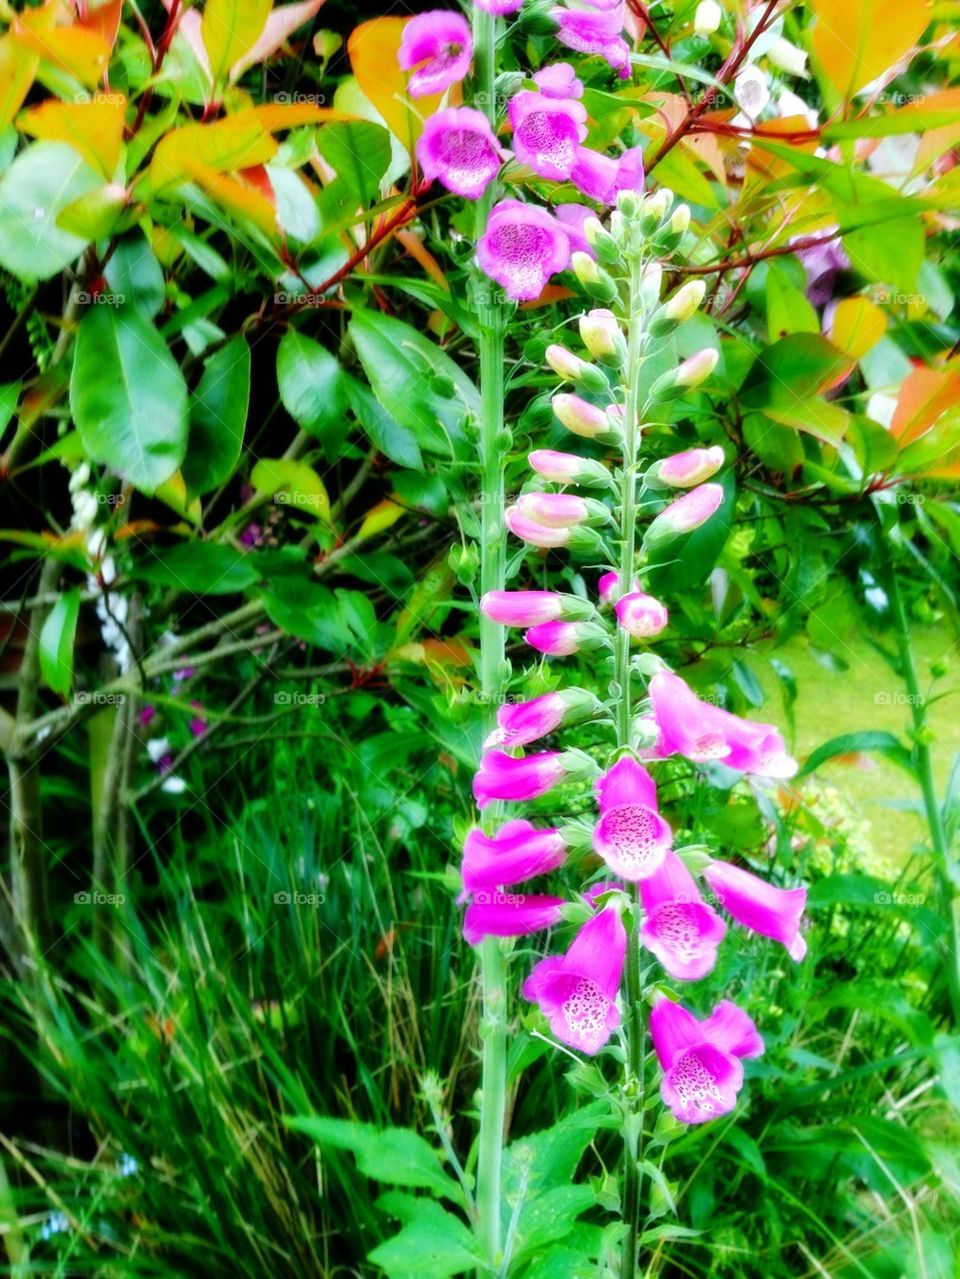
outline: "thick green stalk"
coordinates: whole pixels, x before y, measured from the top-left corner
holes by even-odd
[[[476,1201],[478,1237],[491,1263],[498,1264],[501,1248],[501,1182],[506,1106],[507,997],[503,956],[498,938],[485,938],[480,949],[482,997],[482,1070]],[[478,299],[481,411],[479,447],[481,490],[480,594],[503,589],[505,581],[504,477],[503,472],[503,317],[493,298]],[[496,127],[495,78],[496,17],[474,6],[473,21],[476,104]],[[505,672],[504,629],[480,614],[480,679],[486,731],[492,724],[501,698]],[[478,240],[485,231],[495,184],[490,184],[483,199],[478,202],[475,233]],[[491,833],[499,818],[499,805],[490,805],[484,816],[484,829]]]
[[[627,1229],[623,1244],[622,1279],[634,1279],[637,1261],[640,1208],[640,1152],[642,1147],[644,1030],[641,1008],[640,969],[638,927],[640,909],[638,889],[634,884],[633,905],[628,933],[625,977],[626,1023],[628,1054],[624,1095],[632,1110],[624,1128],[623,1216]],[[619,593],[627,593],[632,589],[636,555],[636,492],[640,434],[639,378],[643,352],[642,343],[644,321],[641,303],[642,261],[637,257],[631,262],[628,326],[628,352],[625,376],[624,442],[621,475]],[[630,746],[632,710],[629,633],[621,626],[616,631],[615,680],[619,690],[616,719],[618,747]]]
[[[903,677],[907,689],[914,729],[914,755],[935,862],[936,879],[943,897],[948,926],[944,938],[946,953],[948,986],[955,1025],[960,1025],[960,887],[957,870],[952,863],[934,778],[931,752],[927,738],[926,719],[926,700],[921,691],[910,635],[910,630],[898,582],[896,568],[884,540],[885,534],[881,526],[888,590],[897,637]]]

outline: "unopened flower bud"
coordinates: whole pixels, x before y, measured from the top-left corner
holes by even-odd
[[[773,64],[789,74],[800,77],[807,77],[807,55],[805,51],[784,38],[778,38],[767,51],[766,55]]]
[[[697,35],[708,35],[718,30],[722,20],[723,14],[721,7],[715,0],[701,0],[696,10],[694,21],[694,30]]]
[[[490,619],[502,625],[528,627],[554,621],[576,621],[589,619],[595,612],[594,606],[588,601],[574,595],[542,590],[520,591],[503,590],[487,592],[481,599],[480,606],[481,612]]]
[[[611,518],[610,509],[602,502],[572,494],[562,494],[538,492],[522,493],[513,508],[521,515],[550,528],[571,528],[580,524],[608,523]]]
[[[617,239],[607,230],[603,226],[599,219],[592,217],[585,219],[583,226],[583,233],[588,243],[596,254],[598,261],[605,265],[617,265],[622,261]]]
[[[587,292],[598,301],[611,302],[616,298],[618,293],[616,285],[607,272],[602,269],[594,258],[582,251],[575,251],[572,255],[571,264],[577,279]]]
[[[645,310],[649,312],[658,304],[662,287],[663,269],[659,262],[651,262],[644,271],[640,289],[640,301]]]
[[[666,607],[658,600],[648,594],[638,591],[624,595],[615,603],[615,612],[619,625],[634,638],[643,640],[654,637],[664,630],[668,623],[668,613]]]
[[[707,448],[694,448],[674,455],[653,464],[644,475],[644,481],[648,488],[690,488],[708,479],[721,468],[725,460],[724,450],[720,445]]]
[[[479,556],[475,544],[471,542],[466,544],[456,543],[451,547],[448,557],[448,563],[452,571],[462,585],[468,585],[475,580],[479,565]]]
[[[550,344],[545,353],[546,362],[560,377],[579,385],[589,391],[599,393],[609,390],[609,382],[601,370],[578,357],[560,344]]]
[[[716,367],[720,353],[714,348],[705,348],[681,363],[678,367],[664,374],[655,381],[650,391],[650,399],[655,402],[665,402],[681,397],[686,391],[694,388],[706,380]]]
[[[661,188],[645,199],[642,206],[640,221],[640,231],[645,236],[652,236],[661,226],[673,202],[673,193],[665,188]]]
[[[651,323],[651,332],[658,337],[667,335],[693,316],[699,307],[705,294],[705,282],[698,280],[693,280],[684,285],[672,295],[658,312]]]
[[[643,542],[643,551],[648,552],[660,543],[694,531],[711,518],[723,501],[724,491],[720,484],[708,483],[697,487],[679,497],[663,510],[648,526]]]
[[[582,650],[594,649],[607,642],[607,631],[600,625],[586,621],[571,622],[565,621],[553,621],[532,626],[524,633],[524,640],[537,651],[548,656],[567,656]]]
[[[582,458],[578,455],[554,450],[537,450],[529,454],[528,460],[533,470],[544,479],[557,484],[585,485],[595,487],[608,487],[613,483],[609,470],[601,463],[593,459]]]
[[[595,438],[607,434],[611,428],[606,413],[601,409],[576,395],[568,393],[560,393],[552,397],[552,406],[558,419],[570,432],[585,438]]]
[[[612,311],[605,309],[595,309],[580,317],[579,328],[581,338],[590,355],[604,364],[617,368],[622,367],[627,358],[627,344],[618,322]]]
[[[601,576],[598,581],[598,594],[602,604],[609,604],[614,602],[620,597],[620,577],[618,572],[611,570]],[[630,590],[635,591],[640,591],[639,580],[634,578]]]
[[[625,219],[632,220],[637,217],[640,207],[640,198],[637,192],[628,189],[620,191],[617,195],[617,207],[619,211]]]

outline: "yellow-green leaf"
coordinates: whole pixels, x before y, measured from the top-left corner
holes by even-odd
[[[331,522],[330,503],[326,488],[318,474],[306,463],[283,459],[262,459],[255,466],[251,475],[251,484],[259,493],[272,495],[274,502],[288,505],[327,523]]]
[[[252,49],[262,34],[271,8],[271,0],[207,0],[202,14],[201,35],[209,59],[214,82],[218,83],[225,79],[232,65]]]
[[[930,9],[925,0],[820,0],[812,0],[811,7],[815,17],[812,39],[812,52],[820,70],[844,101],[849,100],[855,92],[887,71],[915,46],[930,20]]]

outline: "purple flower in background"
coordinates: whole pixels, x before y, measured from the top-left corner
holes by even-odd
[[[466,909],[463,927],[464,939],[472,946],[476,946],[488,936],[505,937],[523,936],[548,929],[560,921],[564,902],[562,898],[482,892]]]
[[[466,198],[477,199],[495,177],[500,165],[499,149],[487,117],[473,108],[461,107],[440,111],[428,118],[416,147],[417,156],[425,177],[430,180],[438,179],[445,188]]]
[[[517,759],[497,749],[483,754],[480,766],[473,779],[473,789],[477,806],[482,809],[497,800],[510,802],[534,799],[552,789],[568,773],[561,752],[541,752]]]
[[[536,965],[523,987],[523,997],[538,1004],[559,1040],[592,1056],[603,1046],[620,1023],[620,1015],[615,1002],[622,974],[627,942],[626,934],[617,905],[610,903],[583,926],[564,956],[545,958]]]
[[[240,534],[238,540],[240,544],[243,548],[248,550],[253,548],[260,544],[263,539],[263,530],[261,525],[254,521],[246,526]]]
[[[579,144],[586,135],[586,110],[579,102],[552,98],[542,94],[524,90],[514,95],[508,103],[508,113],[513,132],[513,149],[518,160],[530,166],[538,175],[558,181],[566,180],[570,175]]]
[[[595,260],[596,256],[595,250],[586,237],[584,225],[587,219],[597,216],[589,206],[573,203],[559,205],[555,210],[555,215],[569,239],[571,252],[583,252]]]
[[[204,715],[198,713],[191,717],[188,725],[190,733],[195,737],[202,737],[207,731],[208,723]],[[198,712],[204,712],[203,704],[193,699],[190,704],[193,709]]]
[[[497,203],[491,212],[486,231],[477,244],[477,260],[482,270],[501,285],[510,297],[518,301],[532,300],[537,298],[552,275],[566,268],[571,257],[568,237],[558,222],[544,209],[509,199]]]
[[[780,889],[741,868],[722,861],[713,861],[704,872],[704,877],[722,906],[736,921],[754,932],[782,943],[791,957],[798,962],[806,955],[807,945],[799,930],[801,918],[806,904],[806,889],[802,887],[791,889]]]
[[[549,98],[562,99],[579,99],[583,97],[584,88],[582,83],[577,77],[574,69],[569,63],[559,62],[548,65],[534,74],[533,78],[541,94]]]
[[[409,95],[415,98],[442,93],[454,83],[461,81],[469,71],[473,50],[470,26],[460,13],[449,10],[437,10],[418,14],[404,26],[398,56],[399,65],[404,70],[411,71],[408,86]]]
[[[679,1121],[691,1124],[701,1123],[730,1112],[743,1082],[743,1069],[739,1058],[762,1055],[763,1043],[750,1017],[729,1001],[721,1001],[702,1023],[686,1009],[666,998],[659,998],[650,1014],[651,1037],[662,1070],[661,1097]]]
[[[193,677],[196,672],[194,667],[184,667],[173,672],[173,677],[174,682],[183,682]]]
[[[157,715],[156,707],[152,704],[146,704],[141,708],[138,718],[139,723],[142,728],[147,728]]]
[[[555,828],[538,829],[525,819],[506,822],[492,837],[477,828],[472,829],[465,838],[463,860],[461,868],[464,896],[506,885],[512,885],[555,869],[563,862],[567,850],[565,840]]]
[[[837,233],[836,238],[826,243],[799,250],[797,255],[804,268],[806,276],[806,293],[811,304],[818,307],[824,306],[832,300],[835,281],[838,272],[850,269],[851,262],[840,238],[838,228],[825,228],[825,234],[832,230]]]
[[[475,7],[496,16],[508,15],[517,12],[522,6],[525,0],[473,0]]]
[[[596,791],[601,815],[593,831],[593,847],[614,873],[629,881],[638,881],[653,873],[663,861],[672,845],[672,832],[657,810],[656,787],[648,772],[632,757],[624,756],[598,780]]]
[[[601,55],[623,78],[629,78],[629,49],[622,37],[625,18],[625,8],[621,0],[612,6],[601,9],[597,4],[586,10],[573,10],[558,7],[550,10],[550,17],[559,24],[558,38],[562,44],[581,53]]]
[[[703,977],[715,967],[717,946],[725,935],[726,925],[713,909],[701,900],[695,880],[680,858],[671,850],[653,874],[639,883],[645,915],[639,931],[642,944],[653,953],[671,976],[679,980],[693,980]]]

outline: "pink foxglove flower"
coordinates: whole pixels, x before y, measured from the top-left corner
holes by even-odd
[[[499,747],[513,748],[527,745],[554,731],[562,725],[580,722],[595,713],[599,707],[599,702],[593,694],[578,688],[570,688],[544,694],[524,702],[504,704],[497,712],[497,727],[484,742],[484,749]]]
[[[473,791],[478,808],[482,809],[495,801],[512,802],[530,800],[546,793],[568,774],[562,752],[541,752],[518,759],[499,750],[492,750],[483,754],[480,766],[473,779]]]
[[[517,12],[522,6],[525,0],[473,0],[475,7],[496,16],[508,15]]]
[[[681,1006],[665,998],[660,998],[650,1013],[651,1038],[662,1069],[661,1097],[679,1121],[691,1124],[701,1123],[730,1112],[743,1082],[743,1071],[740,1058],[757,1056],[763,1053],[763,1043],[750,1017],[729,1001],[721,1001],[710,1016],[702,1022]]]
[[[515,505],[506,509],[504,517],[506,525],[514,535],[533,546],[550,549],[567,545],[570,541],[572,530],[568,527],[554,527],[543,525],[527,516]]]
[[[655,873],[639,882],[645,915],[640,928],[640,938],[643,945],[654,954],[669,974],[679,980],[694,980],[703,977],[715,967],[717,947],[727,931],[724,922],[711,907],[702,901],[695,880],[680,858],[669,851]]]
[[[598,780],[597,789],[600,817],[593,831],[593,846],[613,873],[635,883],[652,874],[663,861],[672,844],[671,829],[657,811],[656,787],[648,772],[630,756],[624,756]]]
[[[473,43],[469,25],[462,15],[452,10],[435,10],[416,15],[406,24],[403,30],[398,56],[400,68],[411,72],[408,85],[410,96],[415,98],[442,93],[453,84],[462,80],[469,71],[473,50]]]
[[[725,458],[722,446],[713,446],[709,448],[694,448],[671,456],[653,464],[645,474],[645,482],[651,486],[689,489],[710,478],[723,466]]]
[[[511,626],[530,626],[563,618],[570,619],[586,618],[592,614],[593,609],[589,602],[576,596],[543,590],[523,591],[490,591],[480,599],[480,610],[490,619],[501,624]]]
[[[592,512],[584,499],[573,494],[561,494],[537,492],[520,494],[512,509],[522,516],[535,521],[550,528],[563,529],[572,527],[587,520]]]
[[[787,754],[781,734],[772,726],[741,718],[699,699],[681,678],[666,670],[660,670],[652,678],[649,686],[652,714],[658,735],[652,758],[660,758],[679,753],[696,763],[719,759],[729,767],[761,776],[788,778],[796,772],[796,762]]]
[[[570,176],[571,180],[583,194],[600,203],[611,204],[621,190],[642,191],[644,183],[644,172],[641,149],[635,147],[626,151],[618,158],[612,158],[582,146],[578,148]]]
[[[545,958],[536,965],[523,987],[523,997],[538,1004],[558,1039],[574,1048],[591,1055],[599,1051],[620,1024],[620,1014],[615,1002],[621,979],[627,943],[626,934],[617,905],[610,903],[583,926],[564,956]]]
[[[528,461],[532,469],[543,478],[553,483],[578,485],[582,484],[607,486],[610,479],[610,472],[603,464],[594,460],[582,458],[578,455],[555,450],[544,449],[534,451],[528,455]]]
[[[500,163],[499,149],[487,117],[473,108],[459,107],[439,111],[428,118],[416,147],[417,157],[425,177],[430,180],[438,180],[447,190],[471,199],[478,199],[497,174]]]
[[[463,926],[463,935],[469,945],[477,947],[487,936],[506,937],[518,937],[549,929],[560,921],[564,902],[562,898],[546,896],[533,896],[493,892],[480,894],[466,909]]]
[[[619,573],[615,571],[608,571],[598,579],[598,593],[602,602],[608,604],[616,601],[619,596],[620,582]],[[633,578],[632,592],[639,592],[640,588],[639,579]]]
[[[557,219],[568,236],[571,252],[582,252],[594,261],[596,257],[595,250],[587,238],[584,226],[588,218],[596,217],[594,211],[588,206],[575,203],[568,203],[557,206],[555,211]]]
[[[499,887],[513,885],[556,869],[565,859],[567,847],[563,838],[555,828],[538,829],[526,820],[518,819],[504,823],[493,836],[484,834],[479,828],[474,828],[466,835],[461,871],[464,895],[492,892]]]
[[[581,81],[577,78],[575,70],[569,63],[557,62],[546,66],[532,76],[539,91],[545,97],[564,100],[583,98],[584,87]]]
[[[658,600],[648,594],[641,592],[631,592],[619,598],[614,606],[618,624],[634,638],[641,640],[651,638],[661,633],[668,625],[668,613],[666,607]]]
[[[560,100],[535,92],[524,90],[511,97],[508,106],[508,113],[513,132],[513,149],[518,161],[529,166],[539,176],[558,181],[569,179],[579,144],[586,135],[586,110],[580,103],[572,100]]]
[[[624,3],[620,2],[611,7],[601,11],[597,5],[587,10],[577,10],[558,8],[550,9],[550,15],[558,24],[558,40],[567,47],[583,53],[601,55],[624,79],[629,77],[629,49],[622,37],[625,15]]]
[[[524,641],[536,650],[547,656],[569,656],[583,649],[595,648],[606,642],[606,633],[603,628],[592,623],[582,622],[553,621],[531,627],[524,633]]]
[[[741,868],[722,861],[714,861],[704,870],[704,877],[722,907],[739,923],[756,933],[780,942],[794,961],[801,961],[807,952],[806,942],[799,930],[801,918],[806,904],[806,889],[802,887],[791,889],[778,888]]]
[[[571,393],[558,393],[552,397],[552,406],[557,417],[564,427],[572,433],[584,438],[593,438],[607,434],[611,431],[611,424],[604,410]]]
[[[673,500],[649,525],[644,540],[645,546],[650,547],[663,540],[695,531],[714,515],[723,502],[724,491],[721,485],[714,483],[707,483],[694,488]]]
[[[509,199],[498,202],[491,212],[486,231],[477,244],[477,260],[482,270],[501,285],[510,297],[518,301],[533,300],[539,296],[550,277],[566,268],[570,259],[569,239],[560,224],[544,209]]]

